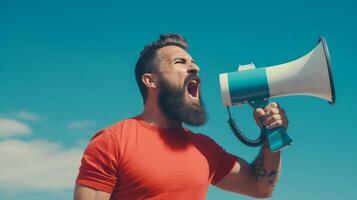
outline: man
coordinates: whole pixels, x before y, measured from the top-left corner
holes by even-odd
[[[174,34],[161,35],[159,40],[147,45],[141,53],[135,69],[136,79],[144,100],[144,111],[138,116],[124,120],[104,129],[95,135],[85,150],[76,183],[74,194],[74,200],[100,200],[111,199],[130,200],[139,199],[162,200],[166,199],[175,200],[191,199],[197,200],[204,199],[209,185],[211,184],[225,190],[260,198],[271,196],[280,171],[280,152],[272,153],[263,145],[261,152],[253,163],[249,164],[244,160],[226,152],[210,138],[202,134],[193,133],[187,129],[182,127],[182,123],[194,126],[204,125],[207,119],[200,93],[200,79],[198,75],[199,68],[186,50],[188,44],[180,35]],[[254,118],[260,127],[272,128],[281,127],[287,128],[288,122],[284,110],[275,103],[270,103],[266,108],[254,110]]]

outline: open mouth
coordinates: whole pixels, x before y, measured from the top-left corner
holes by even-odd
[[[193,78],[195,79],[191,79],[187,84],[187,91],[189,96],[194,99],[198,99],[199,95],[199,86],[200,82],[198,78]]]

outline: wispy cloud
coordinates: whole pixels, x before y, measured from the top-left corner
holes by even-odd
[[[78,148],[67,149],[63,149],[60,144],[42,140],[25,141],[17,140],[4,140],[0,142],[0,170],[1,174],[0,179],[0,191],[6,193],[10,193],[26,191],[55,191],[73,188],[83,150]]]
[[[93,121],[86,120],[83,120],[79,121],[75,121],[68,123],[67,128],[72,129],[77,129],[81,130],[89,128],[95,125],[96,123]]]
[[[2,138],[17,135],[27,135],[31,134],[32,130],[28,125],[24,123],[17,120],[5,118],[0,118],[0,138]]]
[[[24,110],[21,111],[13,113],[14,116],[19,119],[24,120],[36,122],[41,120],[44,119],[44,116]]]

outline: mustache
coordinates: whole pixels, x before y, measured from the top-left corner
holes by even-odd
[[[196,74],[198,73],[192,73],[188,74],[189,75],[185,78],[184,83],[184,87],[186,87],[189,82],[189,81],[193,80],[197,80],[200,84],[201,80],[200,77]]]

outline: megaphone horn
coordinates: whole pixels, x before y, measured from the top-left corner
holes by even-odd
[[[335,103],[336,99],[332,73],[330,57],[328,47],[325,39],[321,37],[318,42],[317,46],[304,56],[290,62],[278,65],[267,67],[262,67],[256,68],[253,64],[241,66],[238,71],[227,73],[223,73],[219,76],[222,98],[225,106],[247,103],[251,104],[254,108],[264,107],[268,104],[267,99],[273,97],[299,95],[311,96],[320,98],[326,100],[331,104]],[[280,149],[290,144],[291,140],[288,136],[278,134],[269,139],[278,141],[275,147],[270,147],[275,151]]]
[[[283,96],[300,95],[313,96],[327,100],[330,104],[334,104],[336,100],[329,51],[325,38],[321,37],[316,47],[304,56],[290,62],[265,68],[256,68],[228,73],[222,73],[219,78],[220,80],[221,92],[224,103],[226,106],[240,103],[244,103],[249,100],[260,99]]]

